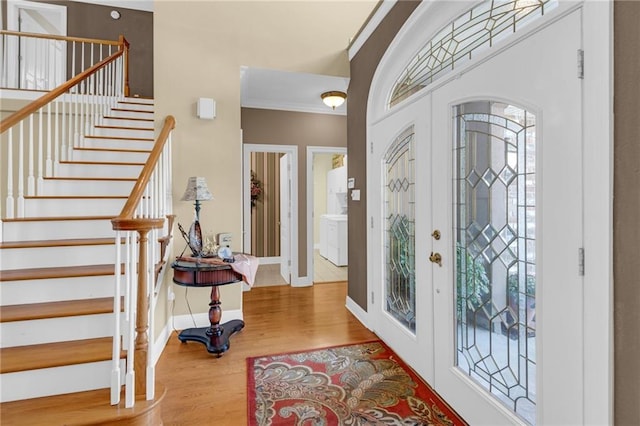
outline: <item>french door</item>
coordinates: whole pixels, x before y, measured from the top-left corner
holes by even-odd
[[[371,248],[374,325],[376,333],[425,378],[470,424],[577,424],[582,422],[583,357],[581,249],[582,245],[582,165],[581,83],[576,65],[581,47],[581,10],[576,10],[519,40],[453,79],[403,106],[371,127],[373,173],[370,178],[372,219]]]

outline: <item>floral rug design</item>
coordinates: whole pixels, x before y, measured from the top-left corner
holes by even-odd
[[[374,425],[397,426],[418,426],[425,425],[450,426],[467,424],[425,383],[412,371],[381,341],[296,353],[248,358],[248,422],[250,426],[288,425],[305,426],[367,426]]]

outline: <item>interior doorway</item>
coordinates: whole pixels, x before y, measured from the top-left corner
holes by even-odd
[[[17,38],[9,37],[6,48],[10,57],[20,57],[19,61],[6,70],[6,81],[2,82],[5,87],[36,90],[50,90],[66,80],[66,51],[64,43],[60,41],[22,37],[19,42]],[[66,36],[67,32],[67,10],[65,6],[19,0],[7,0],[7,29],[11,31]],[[44,60],[40,52],[47,51]]]
[[[293,190],[297,181],[297,146],[281,145],[244,144],[243,149],[243,217],[243,251],[259,258],[261,266],[274,269],[273,284],[281,285],[290,284],[296,285],[298,281],[298,236],[297,232],[298,220],[297,212],[298,208],[297,191]]]
[[[308,257],[308,274],[312,277],[314,283],[325,282],[346,281],[348,272],[347,245],[347,148],[310,146],[307,150],[307,194],[311,194],[307,197],[307,223],[314,225],[307,227],[307,252],[314,255]]]

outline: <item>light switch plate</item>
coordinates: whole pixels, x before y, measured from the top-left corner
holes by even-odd
[[[351,192],[351,199],[354,201],[359,201],[360,199],[360,190],[358,189],[353,189]]]

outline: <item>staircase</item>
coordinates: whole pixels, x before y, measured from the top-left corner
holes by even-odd
[[[154,145],[153,101],[136,98],[126,98],[115,106],[73,152],[71,158],[60,162],[55,177],[45,178],[38,196],[25,196],[23,218],[2,218],[0,249],[0,403],[3,424],[38,424],[37,418],[42,418],[42,424],[87,424],[105,422],[97,413],[103,409],[118,417],[115,422],[124,422],[125,410],[109,409],[109,388],[112,382],[114,318],[115,272],[122,273],[122,267],[117,267],[116,239],[111,220],[120,213]],[[155,401],[145,401],[131,410],[131,415],[153,416],[147,410],[161,399],[162,390],[157,388]],[[125,351],[121,355],[121,383],[124,383]],[[98,419],[93,419],[86,407],[101,407],[93,410]]]

